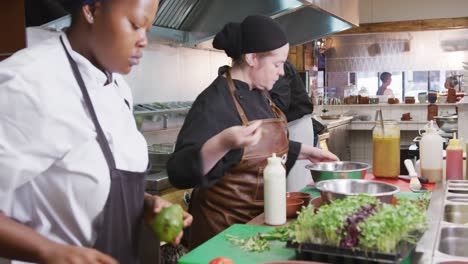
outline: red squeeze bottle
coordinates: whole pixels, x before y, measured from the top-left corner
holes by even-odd
[[[463,149],[460,143],[460,139],[456,139],[456,133],[454,133],[453,139],[450,139],[448,145],[446,149],[446,180],[463,180]]]

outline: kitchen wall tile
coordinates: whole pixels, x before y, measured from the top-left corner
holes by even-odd
[[[193,101],[196,97],[202,91],[216,78],[219,66],[230,64],[230,60],[224,53],[208,50],[197,49],[178,47],[174,47],[166,45],[151,43],[147,48],[143,50],[143,57],[139,65],[133,68],[129,75],[124,76],[132,89],[134,99],[134,103],[142,103],[158,101]]]

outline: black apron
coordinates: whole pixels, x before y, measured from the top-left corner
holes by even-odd
[[[111,256],[122,264],[126,264],[139,263],[138,256],[138,234],[143,215],[144,198],[145,188],[145,178],[146,172],[133,172],[116,169],[115,161],[107,140],[97,118],[96,114],[85,85],[76,63],[71,56],[64,44],[62,37],[60,37],[61,42],[70,63],[74,76],[80,87],[85,103],[97,132],[97,139],[105,157],[108,166],[110,171],[111,184],[108,198],[97,224],[97,239],[93,247],[95,249]]]

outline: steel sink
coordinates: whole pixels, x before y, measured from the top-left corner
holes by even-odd
[[[449,196],[448,195],[447,200],[451,202],[464,203],[468,203],[468,196]]]
[[[468,205],[464,204],[448,204],[445,206],[444,215],[444,221],[457,224],[468,224]]]
[[[441,231],[438,250],[441,252],[450,255],[464,257],[468,257],[468,228],[458,227],[444,227]]]
[[[459,188],[455,189],[448,189],[449,194],[450,193],[461,194],[468,194],[468,189],[462,189]]]

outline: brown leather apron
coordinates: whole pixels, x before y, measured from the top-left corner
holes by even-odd
[[[194,248],[233,224],[238,223],[246,223],[264,211],[263,190],[263,170],[267,163],[267,158],[276,153],[279,157],[288,153],[287,125],[286,116],[275,106],[266,93],[265,93],[276,118],[262,119],[262,137],[257,145],[245,148],[240,163],[231,169],[215,184],[208,188],[197,188],[193,190],[189,211],[193,216],[194,220],[187,237],[190,250]],[[243,125],[250,124],[245,114],[235,95],[235,87],[228,69],[226,76],[230,91]]]

